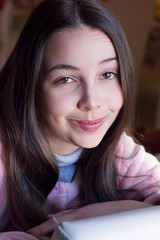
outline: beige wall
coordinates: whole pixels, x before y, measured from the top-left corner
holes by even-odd
[[[140,68],[144,54],[145,46],[148,34],[151,26],[151,22],[156,5],[157,0],[110,0],[110,6],[111,8],[118,18],[124,29],[128,39],[130,47],[131,47],[135,65],[136,74],[136,78],[137,80],[139,74]]]
[[[152,22],[157,2],[157,0],[110,0],[110,6],[113,11],[118,18],[122,25],[128,38],[129,44],[131,48],[134,61],[135,69],[135,79],[137,84],[137,88],[136,111],[135,120],[136,126],[141,125],[147,130],[149,131],[153,129],[160,129],[160,57],[155,53],[147,51],[146,45],[148,38],[148,36],[152,26]],[[144,57],[146,57],[146,53],[149,58],[151,55],[154,63],[154,68],[148,65],[144,64]]]

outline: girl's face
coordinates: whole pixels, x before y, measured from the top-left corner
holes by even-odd
[[[46,52],[45,58],[48,70],[47,75],[42,84],[41,88],[40,111],[41,117],[52,151],[63,155],[71,153],[80,147],[88,148],[92,148],[98,145],[116,118],[123,104],[123,98],[121,88],[118,79],[118,63],[115,50],[109,38],[102,32],[96,29],[92,29],[86,26],[74,29],[66,30],[54,34],[48,42]]]

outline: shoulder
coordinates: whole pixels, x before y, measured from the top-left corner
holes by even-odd
[[[118,157],[130,157],[134,154],[135,154],[136,151],[139,151],[140,145],[136,144],[131,136],[129,136],[124,132],[123,132],[117,144],[115,151],[115,155]]]
[[[114,161],[117,174],[117,185],[118,189],[125,190],[129,189],[132,191],[126,191],[124,194],[125,199],[133,199],[138,200],[142,199],[147,202],[153,204],[160,204],[160,162],[152,155],[146,152],[143,146],[136,143],[134,141],[132,138],[123,133],[117,145],[115,152],[115,157]]]
[[[139,144],[135,143],[135,142],[132,137],[129,136],[124,133],[123,133],[120,138],[116,147],[115,152],[115,159],[114,159],[117,171],[121,174],[126,175],[126,173],[133,176],[135,174],[137,175],[138,173],[142,174],[142,172],[145,173],[149,171],[157,166],[159,167],[160,165],[159,161],[151,154],[146,152],[143,146]]]

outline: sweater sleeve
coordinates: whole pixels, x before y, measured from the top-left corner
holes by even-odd
[[[117,186],[120,191],[123,192],[123,198],[127,199],[138,200],[142,200],[148,203],[153,204],[160,204],[160,164],[158,160],[152,155],[146,152],[143,146],[135,143],[132,138],[123,133],[120,139],[116,148],[115,155],[115,163],[117,174]]]

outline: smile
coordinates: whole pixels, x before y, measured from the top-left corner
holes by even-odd
[[[103,124],[105,121],[106,117],[105,117],[91,121],[71,120],[72,123],[85,131],[90,132],[94,132],[98,130]]]

